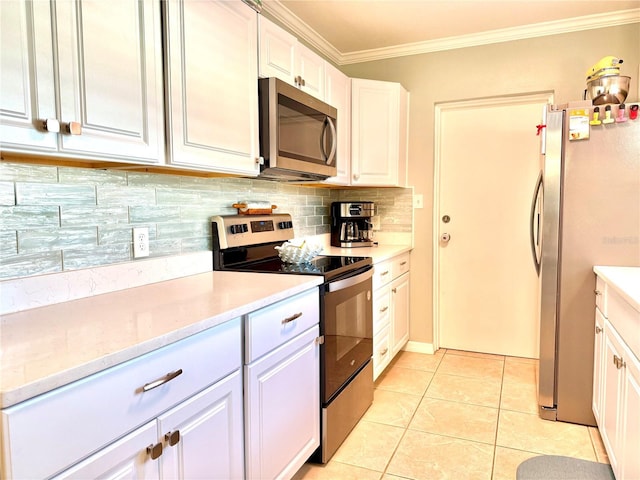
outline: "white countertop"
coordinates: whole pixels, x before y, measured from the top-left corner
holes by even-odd
[[[318,276],[290,275],[238,272],[206,272],[62,302],[5,314],[0,317],[0,408],[5,408],[144,354],[199,332],[321,284],[323,279]],[[371,257],[376,264],[411,250],[409,245],[384,245],[364,248],[349,248],[325,247],[322,255],[362,256]],[[59,277],[42,278],[43,285],[38,284],[37,293],[53,290],[50,283]],[[58,290],[78,288],[77,281],[66,279]],[[26,290],[18,281],[14,289]],[[102,276],[97,274],[90,283]]]
[[[640,311],[640,267],[627,267],[605,266],[594,266],[594,272],[606,281],[608,285],[612,288],[628,302],[635,310]]]
[[[0,318],[0,407],[7,407],[136,357],[313,287],[322,283],[322,277],[313,276],[234,272],[209,272],[32,309],[5,315]]]

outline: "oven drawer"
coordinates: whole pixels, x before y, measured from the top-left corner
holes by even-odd
[[[281,345],[315,325],[319,323],[319,289],[315,288],[249,314],[245,326],[245,363],[249,363]]]

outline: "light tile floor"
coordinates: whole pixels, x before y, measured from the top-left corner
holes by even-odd
[[[537,416],[537,360],[450,350],[439,350],[434,356],[402,351],[376,382],[373,404],[327,465],[305,464],[293,479],[369,480],[417,479],[434,480],[514,480],[518,464],[530,457],[542,454],[562,455],[609,463],[597,428],[543,420]]]

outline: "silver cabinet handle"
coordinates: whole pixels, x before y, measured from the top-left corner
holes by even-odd
[[[179,369],[175,371],[168,373],[163,377],[153,381],[146,384],[142,387],[142,392],[146,392],[158,387],[174,379],[183,373],[183,369]]]
[[[167,441],[170,446],[175,446],[180,440],[180,431],[178,430],[174,430],[176,431],[171,431],[165,434],[165,441]]]
[[[360,176],[359,174],[353,174],[353,180],[357,181],[358,179],[359,181]]]
[[[407,264],[407,261],[404,261],[400,263],[400,266],[403,266]]]
[[[147,454],[149,454],[152,460],[155,460],[161,456],[163,451],[162,443],[158,443],[154,445],[153,444],[148,446],[147,449]]]
[[[397,288],[392,288],[392,293],[395,293],[393,294],[397,293]]]
[[[386,354],[388,351],[388,347],[385,347],[384,349],[380,351],[380,355],[382,356],[386,355]]]
[[[602,332],[602,328],[598,326],[596,326],[595,329],[595,333],[598,334]]]
[[[602,292],[596,289],[595,291],[594,289],[594,291],[597,296],[602,295]]]
[[[304,314],[301,312],[299,312],[295,314],[282,320],[281,324],[286,324],[291,322],[302,316]]]
[[[389,309],[389,308],[390,307],[386,306],[380,309],[380,313],[383,313]]]
[[[55,118],[48,118],[43,121],[43,129],[51,133],[56,133],[60,132],[60,122]]]
[[[388,270],[383,272],[382,273],[381,271],[380,276],[384,276],[390,273],[389,272]]]
[[[622,358],[617,356],[618,355],[614,355],[613,358],[613,362],[618,370],[619,369],[626,367],[626,363]]]

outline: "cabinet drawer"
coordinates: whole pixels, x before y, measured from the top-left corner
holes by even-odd
[[[393,259],[392,268],[392,278],[396,278],[410,270],[410,253],[406,253],[401,255]]]
[[[391,358],[391,351],[389,327],[387,325],[375,338],[373,350],[374,381],[379,376],[390,362]]]
[[[16,405],[2,411],[3,434],[8,435],[3,442],[6,478],[44,478],[59,472],[129,432],[213,383],[241,366],[241,332],[240,319],[236,319],[124,363]],[[171,380],[154,388],[144,391],[145,386],[181,369],[182,373]]]
[[[390,311],[390,293],[388,287],[384,287],[374,292],[373,307],[373,332],[375,336],[384,326],[389,325]]]
[[[249,363],[310,328],[319,323],[319,301],[318,290],[315,288],[283,301],[249,314],[247,318],[245,329],[245,362]]]
[[[616,330],[625,341],[637,358],[640,358],[640,312],[634,309],[625,299],[612,289],[609,289],[606,294],[606,307],[609,315],[605,315]]]
[[[372,280],[373,288],[375,290],[380,287],[388,283],[392,280],[392,270],[393,264],[392,260],[387,260],[382,262],[381,262],[374,265],[374,272]]]
[[[596,275],[596,286],[595,290],[596,298],[596,305],[605,317],[605,319],[608,315],[607,308],[607,286],[603,279]]]

